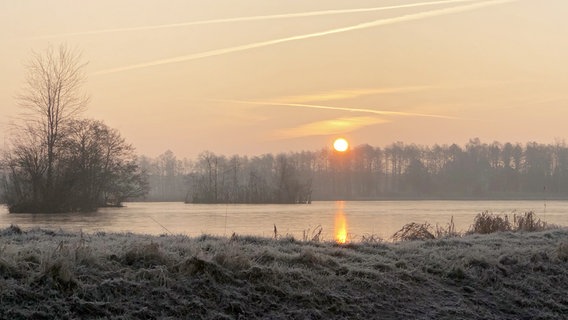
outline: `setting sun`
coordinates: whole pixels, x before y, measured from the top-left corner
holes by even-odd
[[[334,149],[339,152],[343,152],[347,150],[349,146],[349,145],[348,141],[343,138],[339,138],[335,140],[333,144]]]

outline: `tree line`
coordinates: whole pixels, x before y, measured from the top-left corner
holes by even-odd
[[[235,155],[230,157],[215,154],[209,151],[202,152],[195,160],[178,160],[174,154],[169,150],[156,158],[141,157],[141,167],[148,173],[150,190],[146,199],[152,201],[183,201],[197,203],[307,203],[311,201],[312,179],[308,168],[301,167],[301,161],[297,157],[285,154],[272,155],[268,154],[254,157],[240,156]]]
[[[194,160],[178,160],[170,150],[154,160],[146,157],[143,166],[149,174],[150,188],[150,200],[169,200],[202,203],[303,203],[316,200],[427,199],[522,199],[568,198],[568,147],[564,141],[552,144],[530,143],[483,143],[475,137],[463,146],[457,144],[425,146],[397,142],[382,148],[368,145],[360,145],[342,153],[326,148],[316,151],[307,151],[273,155],[269,154],[251,157],[234,155],[229,157],[207,151],[202,153]]]

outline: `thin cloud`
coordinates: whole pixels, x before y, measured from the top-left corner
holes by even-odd
[[[348,117],[346,118],[340,118],[313,122],[296,127],[287,129],[279,130],[273,135],[273,138],[278,139],[286,139],[310,136],[315,136],[337,134],[342,134],[354,131],[367,126],[390,122],[387,120],[375,117]]]
[[[478,3],[417,13],[390,18],[375,20],[370,22],[362,23],[346,27],[333,29],[320,32],[306,34],[271,40],[232,47],[214,50],[171,58],[158,60],[126,66],[98,71],[93,75],[100,75],[168,64],[183,62],[237,52],[289,42],[302,40],[336,34],[375,27],[423,19],[433,17],[464,12],[505,3],[515,2],[519,0],[495,0]]]
[[[456,120],[461,118],[444,115],[407,112],[393,111],[379,110],[364,108],[358,108],[342,107],[319,105],[275,102],[267,101],[253,101],[231,100],[216,100],[209,100],[211,101],[242,104],[263,105],[290,107],[314,109],[327,110],[344,111],[360,113],[365,113],[384,116],[393,116],[416,117],[438,118],[443,119],[451,119]]]
[[[271,99],[271,101],[281,103],[306,103],[316,101],[325,101],[342,100],[360,97],[361,96],[383,94],[387,94],[411,92],[421,91],[436,88],[435,86],[405,86],[407,87],[383,88],[352,89],[346,89],[322,92],[304,95],[287,96],[275,99]]]
[[[285,14],[268,15],[241,17],[216,19],[177,23],[135,27],[119,28],[106,29],[86,31],[71,33],[56,34],[41,36],[38,38],[47,38],[66,37],[86,35],[91,35],[121,32],[128,32],[152,30],[171,28],[176,28],[200,25],[255,21],[296,18],[344,14],[373,12],[417,7],[477,1],[475,0],[442,0],[440,1],[433,1],[401,5],[351,9],[326,10]]]

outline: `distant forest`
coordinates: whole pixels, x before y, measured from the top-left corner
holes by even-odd
[[[179,160],[170,150],[156,158],[140,157],[140,166],[145,169],[149,177],[150,191],[145,199],[151,201],[182,201],[198,203],[306,203],[312,200],[432,199],[568,199],[568,147],[564,141],[553,144],[527,143],[483,143],[475,137],[464,146],[458,144],[426,146],[396,142],[384,148],[361,145],[343,153],[328,149],[280,154],[266,154],[252,157],[235,155],[228,157],[207,151],[202,153],[194,160]]]

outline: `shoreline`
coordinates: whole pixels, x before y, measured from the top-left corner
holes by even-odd
[[[23,231],[14,226],[0,230],[0,318],[22,319],[27,318],[124,318],[259,319],[263,318],[278,319],[363,319],[367,318],[404,319],[477,319],[498,318],[503,319],[536,318],[561,319],[568,311],[565,289],[568,284],[568,229],[564,228],[529,233],[509,232],[421,241],[391,243],[375,242],[340,244],[329,242],[304,242],[286,238],[277,240],[250,236],[216,237],[204,235],[195,238],[179,235],[154,236],[137,234],[100,232],[91,234],[37,229]]]

